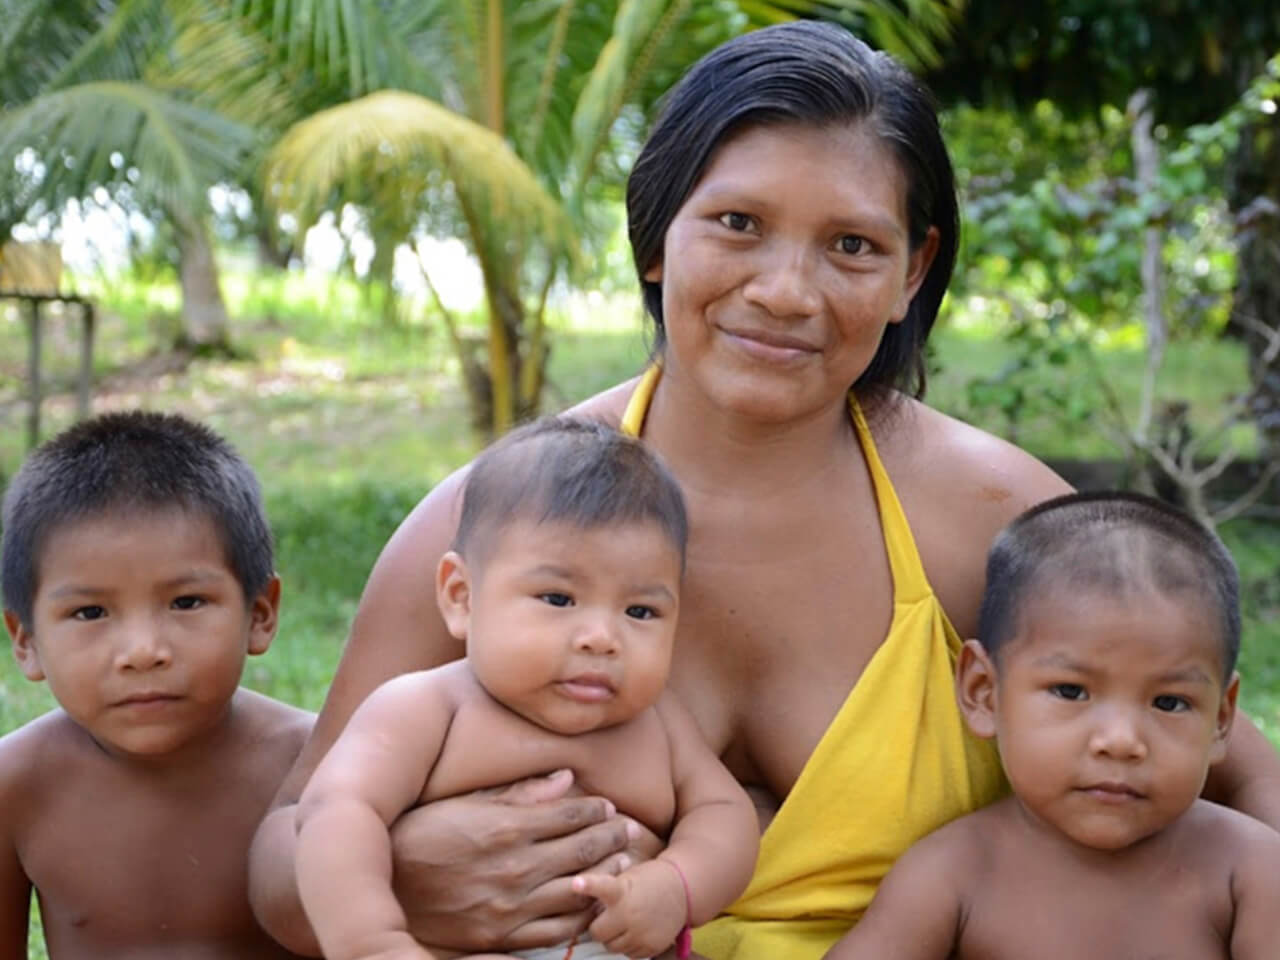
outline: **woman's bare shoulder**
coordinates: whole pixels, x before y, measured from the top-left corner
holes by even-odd
[[[956,519],[994,528],[993,533],[1026,509],[1046,499],[1071,492],[1071,486],[1044,463],[1017,446],[976,427],[910,399],[888,415],[891,425],[901,424],[901,430],[889,427],[887,445],[892,452],[893,463],[886,455],[886,465],[893,475],[895,462],[906,486],[947,511],[962,510]]]
[[[1005,440],[909,399],[883,417],[874,428],[877,443],[912,530],[929,582],[961,636],[973,635],[985,579],[986,555],[996,535],[1023,511],[1047,499],[1072,492],[1071,486],[1041,461]]]
[[[640,378],[634,377],[585,400],[564,411],[571,415],[596,420],[614,427],[619,426],[628,402]]]

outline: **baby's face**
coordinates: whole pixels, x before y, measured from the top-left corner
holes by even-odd
[[[1222,758],[1235,704],[1235,682],[1223,684],[1220,622],[1201,595],[1145,593],[1121,597],[1104,592],[1053,591],[1027,602],[1017,634],[1001,652],[996,691],[997,738],[1006,772],[1025,810],[1085,846],[1110,850],[1123,848],[1161,830],[1185,811],[1201,793],[1209,766]]]
[[[472,571],[470,606],[466,628],[468,657],[478,678],[491,695],[532,722],[558,733],[575,734],[626,722],[654,703],[667,681],[676,624],[681,572],[680,553],[659,525],[645,522],[583,530],[564,523],[521,521],[503,533],[491,547],[481,569]]]
[[[248,606],[211,519],[177,509],[109,514],[68,522],[55,530],[45,543],[37,571],[37,589],[30,631],[6,616],[22,671],[32,680],[46,679],[63,709],[107,751],[122,756],[158,756],[192,744],[220,722],[237,687],[246,653],[265,650],[274,631],[278,590],[273,586]]]

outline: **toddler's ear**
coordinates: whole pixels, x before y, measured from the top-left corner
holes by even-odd
[[[22,672],[27,679],[36,682],[43,681],[45,677],[34,642],[34,635],[23,626],[16,610],[5,609],[3,615],[4,621],[11,638],[13,654]]]
[[[436,581],[438,607],[449,632],[456,639],[465,641],[468,633],[471,597],[471,575],[464,559],[455,551],[450,550],[443,555],[438,565]]]
[[[1210,764],[1217,763],[1224,759],[1226,755],[1229,735],[1235,717],[1240,678],[1238,673],[1233,673],[1223,693],[1217,714],[1214,740],[1210,755]]]
[[[251,603],[249,613],[250,617],[248,646],[247,651],[250,655],[260,655],[268,649],[277,631],[280,599],[281,595],[281,582],[278,576],[272,575],[264,588]]]
[[[997,671],[994,663],[984,647],[977,640],[971,639],[965,642],[960,652],[956,669],[956,692],[957,700],[968,727],[977,736],[984,739],[995,738],[996,732]]]

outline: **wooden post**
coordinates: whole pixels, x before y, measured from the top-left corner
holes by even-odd
[[[82,328],[80,358],[80,366],[77,396],[77,410],[79,419],[87,419],[91,412],[91,397],[95,325],[95,313],[93,305],[89,300],[80,302],[82,321]]]
[[[41,393],[41,317],[39,299],[29,299],[29,347],[28,370],[30,385],[28,424],[28,449],[34,448],[39,440]]]

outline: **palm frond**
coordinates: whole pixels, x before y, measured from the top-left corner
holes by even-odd
[[[637,84],[646,73],[656,54],[690,7],[690,0],[622,0],[618,7],[612,34],[601,50],[596,64],[589,75],[573,115],[574,156],[573,165],[577,185],[570,193],[575,197],[586,181],[622,107],[633,94]]]
[[[276,59],[274,49],[254,24],[214,0],[171,0],[174,36],[169,48],[150,62],[144,78],[154,87],[174,93],[246,127],[252,127],[265,138],[277,135],[298,118],[298,101]]]
[[[468,211],[467,219],[485,234],[471,237],[476,247],[518,241],[521,236],[536,236],[558,252],[573,250],[573,233],[563,210],[500,135],[422,96],[402,91],[381,91],[313,115],[293,126],[272,151],[266,166],[267,195],[279,209],[294,213],[306,225],[340,199],[369,199],[372,191],[396,191],[399,196],[422,196],[433,172],[450,182],[459,203]]]
[[[940,45],[947,42],[965,6],[965,0],[739,0],[739,6],[748,17],[752,26],[761,26],[802,17],[826,19],[843,24],[876,47],[896,56],[910,67],[918,69],[935,65],[941,61]]]
[[[423,68],[410,57],[395,23],[384,15],[383,4],[357,0],[233,0],[228,9],[236,16],[252,23],[293,73],[326,89],[339,88],[348,96],[358,96],[377,89],[400,86],[415,87]]]
[[[31,149],[42,167],[35,196],[50,209],[59,209],[67,199],[89,196],[96,187],[131,178],[135,192],[171,210],[203,210],[206,188],[234,170],[251,141],[250,131],[216,114],[139,83],[109,82],[83,84],[45,94],[0,116],[0,157],[11,158]]]

